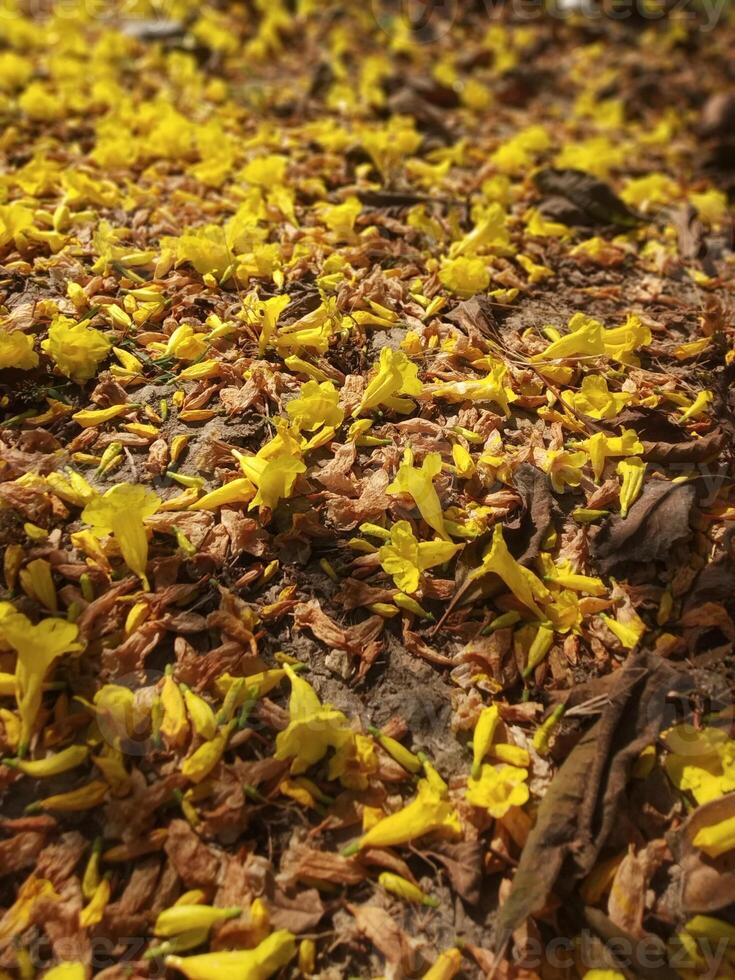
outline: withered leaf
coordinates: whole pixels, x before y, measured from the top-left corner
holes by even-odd
[[[536,173],[533,178],[537,187],[546,194],[562,197],[569,201],[581,212],[585,225],[617,225],[628,228],[637,226],[642,221],[614,192],[605,182],[584,171],[573,169],[546,168]]]
[[[647,650],[631,655],[617,675],[609,693],[609,701],[595,724],[590,727],[567,757],[543,798],[513,879],[511,894],[499,911],[494,934],[496,951],[502,950],[517,927],[530,915],[544,906],[550,893],[557,885],[567,891],[592,868],[615,823],[631,767],[644,747],[654,740],[662,723],[666,696],[669,690],[687,684],[686,675]],[[566,871],[562,879],[559,875],[566,863]]]
[[[695,497],[695,489],[688,483],[675,483],[663,480],[655,480],[646,484],[640,497],[632,506],[624,519],[619,515],[612,516],[604,522],[592,543],[591,553],[599,568],[606,574],[625,564],[665,560],[676,543],[688,537],[691,533],[689,520]]]
[[[735,817],[735,793],[731,793],[700,806],[691,813],[685,823],[680,828],[669,835],[669,840],[680,869],[679,885],[675,912],[680,915],[713,914],[735,902],[735,851],[731,850],[716,857],[710,857],[694,845],[694,839],[700,829]]]

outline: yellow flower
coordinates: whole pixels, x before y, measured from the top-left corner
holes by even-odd
[[[193,727],[197,734],[206,739],[212,739],[216,733],[217,728],[215,715],[209,703],[203,698],[192,691],[188,686],[180,684],[182,690],[187,712]]]
[[[486,764],[482,766],[479,778],[471,778],[468,782],[465,797],[473,805],[486,809],[495,819],[505,815],[511,807],[525,805],[530,795],[525,781],[528,775],[527,771],[510,765],[495,766]]]
[[[558,493],[563,493],[567,486],[579,487],[582,477],[582,470],[588,459],[587,455],[584,451],[573,452],[563,449],[546,450],[540,466],[549,475],[554,490]]]
[[[0,327],[0,369],[13,368],[24,370],[30,370],[38,366],[39,358],[34,349],[35,338],[26,334],[19,330],[11,331]]]
[[[423,976],[422,980],[452,980],[461,969],[461,963],[462,955],[460,949],[455,946],[442,952],[434,963],[430,968]]]
[[[638,438],[634,429],[623,429],[619,437],[611,437],[602,432],[596,433],[592,436],[575,444],[584,449],[589,454],[595,479],[598,483],[601,477],[608,457],[623,456],[636,456],[644,452],[644,447]]]
[[[101,409],[93,409],[81,410],[75,413],[71,416],[74,421],[83,428],[94,427],[101,425],[109,421],[118,416],[130,411],[131,406],[124,404],[120,404]]]
[[[79,912],[79,924],[81,928],[86,929],[98,924],[101,922],[111,894],[111,887],[109,878],[105,877],[99,883],[87,905]]]
[[[406,879],[394,873],[386,871],[381,873],[378,878],[379,884],[387,891],[407,901],[432,907],[438,907],[438,899],[426,894],[416,885]]]
[[[15,901],[4,913],[0,921],[0,941],[5,947],[12,940],[13,936],[19,935],[25,931],[39,903],[58,900],[59,896],[55,890],[51,881],[31,874],[19,888]]]
[[[354,226],[356,220],[362,210],[362,204],[356,196],[351,196],[339,205],[330,205],[322,206],[319,210],[319,216],[324,225],[335,233],[338,238],[350,241],[355,237]]]
[[[629,178],[620,196],[625,203],[644,211],[654,204],[667,204],[679,194],[679,188],[677,183],[665,174],[653,172],[638,178]]]
[[[35,559],[27,564],[20,572],[19,576],[21,585],[26,593],[34,598],[50,611],[54,612],[58,611],[58,604],[56,590],[52,576],[50,563],[44,559]]]
[[[652,337],[650,329],[642,323],[639,317],[634,314],[629,314],[624,325],[603,331],[603,341],[606,355],[622,363],[635,365],[639,363],[635,352],[651,343]]]
[[[130,688],[114,684],[105,684],[94,694],[94,708],[96,713],[97,723],[106,741],[114,747],[119,747],[121,741],[130,737],[134,734],[134,719],[135,697],[133,692]]]
[[[86,321],[78,323],[65,316],[57,316],[50,325],[47,338],[41,345],[43,349],[54,361],[56,366],[63,375],[80,384],[86,382],[96,374],[101,361],[107,357],[112,345],[105,335],[99,331],[90,327]]]
[[[709,826],[703,827],[696,833],[692,843],[704,852],[709,857],[715,857],[735,849],[735,816]]]
[[[426,392],[440,398],[446,398],[452,402],[463,401],[484,401],[497,404],[508,418],[511,414],[509,404],[517,400],[518,396],[508,384],[508,369],[503,363],[492,358],[484,358],[473,363],[475,367],[490,366],[490,371],[484,378],[470,379],[425,386]]]
[[[494,528],[492,543],[484,555],[480,566],[472,571],[470,577],[474,580],[491,573],[497,575],[522,604],[530,610],[539,618],[544,618],[543,613],[535,600],[547,601],[552,598],[549,591],[535,574],[518,563],[512,556],[508,550],[503,537],[502,525],[496,524]]]
[[[20,755],[29,742],[34,722],[41,703],[42,686],[47,672],[56,659],[66,653],[79,651],[83,647],[77,642],[78,632],[77,626],[59,618],[47,618],[35,626],[22,614],[13,612],[5,615],[0,623],[0,637],[4,643],[10,645],[17,653],[15,674],[17,703],[21,718]]]
[[[495,704],[481,710],[474,732],[472,746],[473,751],[472,778],[477,779],[480,773],[482,761],[492,743],[499,720],[499,710]]]
[[[490,205],[481,219],[472,230],[461,240],[452,244],[450,248],[450,255],[453,260],[460,256],[475,257],[481,252],[490,251],[503,255],[512,254],[513,251],[506,225],[506,213],[500,204],[496,202]],[[445,259],[445,268],[449,267],[449,262]]]
[[[98,532],[113,534],[125,562],[130,570],[140,577],[146,589],[148,585],[145,573],[148,555],[148,541],[143,519],[152,515],[159,509],[161,501],[154,492],[140,485],[124,483],[112,487],[103,496],[97,497],[87,504],[80,518]]]
[[[562,401],[580,413],[596,419],[609,419],[614,417],[632,400],[632,395],[624,392],[614,393],[609,391],[606,379],[600,375],[586,375],[583,380],[580,392],[562,391]]]
[[[378,554],[383,570],[392,577],[396,586],[404,592],[413,593],[418,590],[423,571],[450,560],[462,546],[443,540],[437,540],[426,542],[419,542],[414,535],[408,521],[399,521],[390,530],[390,541],[380,548]]]
[[[324,756],[330,747],[338,749],[353,737],[344,714],[328,705],[322,705],[314,689],[304,680],[298,676],[290,666],[286,665],[285,670],[291,683],[291,695],[289,703],[289,713],[290,719],[288,727],[277,735],[275,758],[280,760],[291,759],[291,774],[301,774]]]
[[[276,331],[278,319],[290,303],[290,295],[282,294],[269,298],[261,303],[258,311],[261,321],[261,328],[259,340],[259,355],[263,355]]]
[[[283,424],[276,435],[253,456],[247,456],[234,450],[234,453],[246,478],[259,489],[251,502],[249,509],[258,506],[263,506],[273,510],[281,499],[290,497],[298,474],[306,472],[306,467],[301,458],[301,445]]]
[[[245,478],[237,478],[208,493],[199,499],[192,502],[189,506],[189,510],[214,510],[225,505],[251,502],[256,493],[256,489],[252,482]]]
[[[433,484],[433,479],[443,469],[440,453],[428,453],[420,467],[414,467],[412,449],[406,449],[402,462],[393,481],[386,489],[388,493],[396,495],[404,493],[412,497],[425,522],[445,540],[449,539],[444,523],[440,500]]]
[[[344,411],[339,405],[339,393],[331,381],[327,381],[320,383],[311,379],[302,386],[298,397],[287,404],[287,411],[296,425],[301,429],[312,431],[323,425],[328,425],[336,429],[341,425],[344,418]]]
[[[166,965],[179,971],[190,980],[261,980],[265,980],[288,963],[297,954],[294,935],[286,930],[277,930],[262,941],[255,949],[218,952],[189,957],[168,956],[165,961]]]
[[[626,649],[632,649],[637,645],[647,629],[646,625],[632,609],[620,610],[621,621],[603,613],[601,617],[606,625],[619,640]],[[625,621],[621,620],[625,616]]]
[[[181,773],[195,783],[200,783],[207,777],[219,762],[227,746],[230,734],[230,726],[225,726],[211,739],[203,743],[189,756],[183,762],[181,766]]]
[[[184,698],[172,675],[170,668],[167,668],[161,691],[160,698],[163,715],[160,726],[160,731],[164,736],[169,744],[175,746],[185,741],[188,729]]]
[[[405,395],[414,396],[421,394],[422,386],[417,375],[417,367],[403,351],[384,346],[381,352],[377,371],[368,384],[358,407],[353,414],[355,418],[367,410],[384,404],[392,410],[402,413],[411,412],[415,403],[399,396]]]
[[[338,747],[329,764],[328,775],[329,780],[339,779],[345,788],[356,790],[362,790],[367,788],[369,775],[377,770],[378,764],[373,740],[365,735],[355,734],[351,738]]]
[[[200,904],[176,904],[170,907],[160,912],[156,920],[153,932],[156,937],[169,937],[195,929],[203,929],[207,931],[218,922],[239,916],[243,910],[238,907],[216,907]]]
[[[602,580],[598,577],[587,576],[574,572],[570,561],[561,561],[555,564],[550,555],[543,553],[539,557],[539,565],[543,580],[554,584],[562,588],[587,593],[594,596],[600,596],[606,593],[607,589]]]
[[[47,809],[58,810],[62,812],[75,812],[90,809],[94,809],[100,805],[108,794],[108,784],[100,780],[94,780],[84,785],[65,793],[57,794],[35,802],[31,805],[33,809]]]
[[[460,256],[456,258],[443,258],[439,274],[440,282],[446,289],[463,298],[467,298],[486,291],[490,283],[490,273],[485,260],[477,257],[470,257]]]
[[[35,779],[51,777],[65,772],[83,763],[89,755],[89,747],[82,745],[73,745],[56,753],[41,759],[31,760],[24,760],[20,759],[14,760],[5,759],[4,763]]]
[[[635,351],[651,343],[652,336],[650,330],[642,324],[637,316],[629,315],[625,323],[617,328],[605,329],[599,321],[578,312],[571,317],[568,324],[569,333],[553,341],[543,353],[532,356],[533,361],[543,361],[551,359],[578,357],[608,356],[624,363],[636,363]]]
[[[642,490],[645,473],[647,466],[638,456],[622,460],[618,463],[617,471],[622,480],[620,494],[621,516],[625,518],[631,505],[638,499]]]
[[[77,961],[67,961],[59,964],[44,973],[42,980],[86,980],[87,972],[84,963]]]
[[[697,729],[688,724],[680,724],[663,733],[662,738],[669,751],[664,763],[667,774],[676,787],[683,791],[690,791],[700,805],[735,790],[735,741],[729,738],[724,730],[712,727]]]
[[[359,848],[380,847],[388,847],[409,842],[432,832],[443,831],[455,836],[461,834],[461,826],[458,814],[447,798],[446,788],[441,788],[427,779],[421,779],[418,784],[418,791],[416,797],[400,810],[378,821],[359,841]]]
[[[678,420],[682,422],[697,418],[705,412],[712,401],[714,397],[713,393],[707,389],[699,392],[692,404],[685,408]]]

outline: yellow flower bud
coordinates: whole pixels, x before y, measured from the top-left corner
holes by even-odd
[[[204,929],[209,930],[214,923],[239,916],[243,910],[238,907],[226,907],[222,908],[199,904],[184,905],[176,904],[164,910],[158,915],[154,928],[154,935],[165,938],[196,929]]]
[[[417,885],[398,875],[387,871],[380,874],[378,880],[380,885],[387,891],[407,901],[425,905],[436,908],[439,904],[439,900],[426,894]]]

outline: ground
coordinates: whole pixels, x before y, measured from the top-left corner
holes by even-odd
[[[349,977],[729,977],[735,968],[735,749],[733,709],[733,222],[735,22],[729,6],[516,9],[513,4],[329,4],[298,0],[200,6],[191,1],[28,5],[8,0],[0,12],[0,539],[4,553],[0,615],[0,968],[24,978],[296,976]]]

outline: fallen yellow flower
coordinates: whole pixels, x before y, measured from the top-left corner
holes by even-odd
[[[113,534],[123,558],[131,571],[138,575],[147,591],[146,569],[148,554],[148,540],[143,520],[157,511],[162,503],[156,493],[140,485],[125,483],[113,486],[103,496],[95,498],[86,505],[81,516],[82,520],[100,533]]]
[[[166,966],[178,970],[191,980],[265,980],[288,963],[296,954],[295,938],[292,933],[285,930],[278,930],[262,941],[255,949],[218,952],[189,957],[169,956],[165,959]]]
[[[418,784],[417,796],[402,809],[378,821],[358,842],[359,849],[374,847],[388,847],[409,842],[432,832],[441,832],[456,836],[461,835],[461,826],[458,814],[446,797],[446,790],[442,791],[427,779],[421,779]]]

